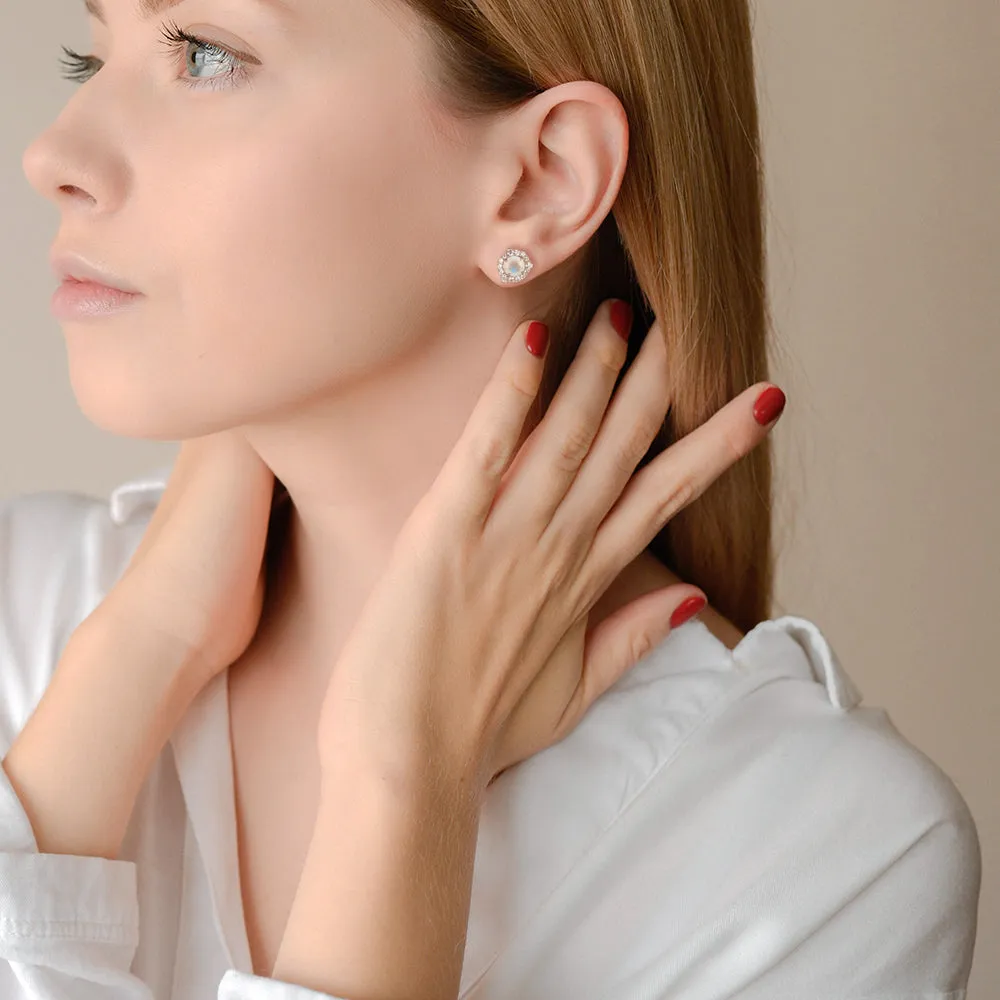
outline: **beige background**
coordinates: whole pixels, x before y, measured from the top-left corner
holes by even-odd
[[[1000,419],[1000,280],[1000,2],[988,0],[760,0],[756,15],[769,204],[771,287],[779,341],[774,376],[789,396],[788,410],[775,435],[780,460],[778,613],[802,614],[818,622],[870,704],[885,706],[899,729],[950,774],[977,818],[984,855],[984,880],[970,1000],[1000,997],[1000,820],[994,775],[1000,762],[1000,683],[996,650],[997,601],[1000,596],[1000,447],[996,442]],[[121,480],[173,461],[177,445],[113,438],[81,417],[69,384],[60,327],[47,311],[54,282],[46,258],[58,228],[58,212],[29,188],[19,165],[25,145],[54,117],[75,86],[58,77],[59,43],[88,52],[86,17],[74,0],[3,0],[0,27],[7,43],[0,73],[0,290],[6,310],[0,331],[0,495],[39,489],[72,489],[103,495]]]

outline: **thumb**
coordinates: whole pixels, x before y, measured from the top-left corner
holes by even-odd
[[[665,639],[673,629],[687,621],[705,607],[707,600],[703,592],[686,584],[676,584],[646,594],[623,606],[604,619],[588,633],[583,654],[584,701],[588,707],[611,687],[656,645]],[[671,619],[680,608],[687,615],[671,626]],[[691,608],[691,598],[699,598],[702,603]]]

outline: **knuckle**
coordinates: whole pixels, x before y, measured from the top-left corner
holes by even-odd
[[[579,469],[584,459],[588,453],[594,437],[585,426],[578,424],[573,424],[560,436],[556,460],[561,471],[573,472]]]
[[[614,333],[615,339],[619,341],[617,345],[610,343],[607,339],[603,339],[594,345],[593,352],[596,361],[606,372],[609,376],[617,379],[624,361],[626,352],[620,338]]]
[[[626,447],[630,460],[634,457],[633,469],[637,462],[643,457],[662,426],[662,421],[657,413],[643,411],[638,416],[631,427],[629,436],[626,441]]]
[[[656,413],[645,410],[637,415],[628,425],[624,437],[613,450],[612,459],[615,470],[628,475],[632,474],[645,454],[662,425]]]
[[[632,634],[628,640],[628,663],[635,664],[651,650],[653,643],[652,637],[646,628],[640,630],[637,634]]]
[[[631,437],[611,449],[612,471],[618,476],[628,477],[633,473],[641,455],[636,454],[635,439]]]
[[[644,439],[644,432],[634,426],[629,431],[624,439],[612,449],[612,460],[614,471],[628,476],[632,474],[646,450],[648,443]]]
[[[696,494],[696,486],[693,480],[688,476],[683,476],[670,483],[668,491],[659,504],[655,513],[656,522],[659,526],[664,524],[693,500]]]
[[[471,459],[477,469],[488,477],[499,477],[505,469],[507,456],[505,447],[495,434],[488,431],[475,436],[470,445]]]

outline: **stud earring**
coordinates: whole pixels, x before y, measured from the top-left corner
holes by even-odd
[[[503,283],[516,283],[524,279],[534,266],[527,253],[523,250],[510,248],[498,260],[498,272]]]

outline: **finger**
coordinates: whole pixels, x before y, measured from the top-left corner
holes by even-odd
[[[612,323],[613,299],[602,302],[588,326],[577,352],[541,422],[519,456],[516,474],[506,484],[491,517],[501,531],[506,522],[513,521],[520,525],[533,525],[539,536],[544,532],[560,504],[575,481],[597,435],[627,355],[627,344]]]
[[[551,530],[558,534],[567,526],[573,531],[580,531],[582,526],[591,537],[619,497],[662,426],[670,401],[666,346],[659,324],[655,321],[648,331],[637,355],[616,392],[596,439],[579,474],[551,520]]]
[[[601,620],[586,636],[580,682],[560,723],[560,731],[570,732],[593,704],[673,630],[670,624],[673,613],[693,596],[704,598],[704,592],[687,584],[674,584],[635,599]]]
[[[528,414],[537,396],[543,371],[544,346],[540,357],[532,353],[528,346],[538,348],[547,343],[547,327],[536,321],[526,321],[518,326],[502,354],[496,369],[473,410],[462,434],[443,466],[433,488],[455,522],[462,521],[467,527],[482,526],[489,512],[501,480],[513,457]]]
[[[777,416],[764,427],[754,418],[754,405],[770,383],[758,383],[738,395],[699,427],[673,444],[632,477],[619,499],[598,530],[588,558],[592,572],[603,574],[627,565],[643,550],[673,516],[699,497],[720,475],[764,440],[777,421]]]

